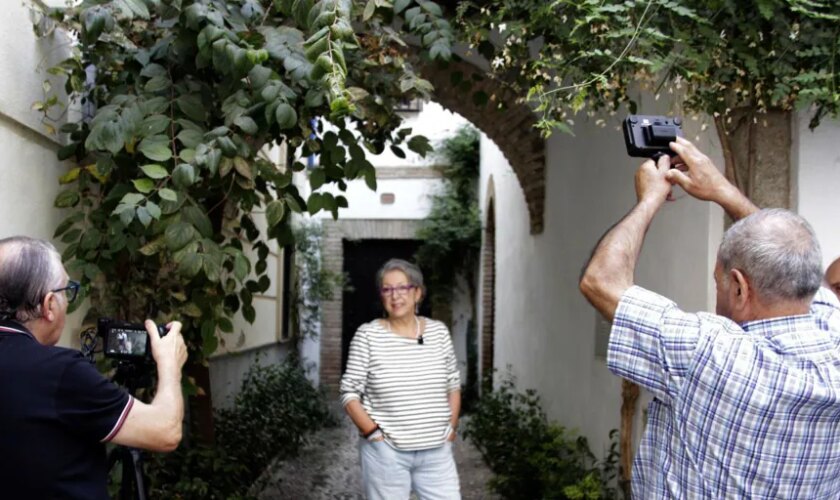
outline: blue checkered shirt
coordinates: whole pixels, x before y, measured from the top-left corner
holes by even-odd
[[[632,487],[634,500],[666,498],[840,499],[840,304],[831,292],[821,288],[812,302],[810,314],[747,322],[740,325],[715,314],[682,312],[672,301],[635,285],[622,296],[614,319],[608,351],[608,364],[610,371],[649,390],[655,395],[649,407],[647,425],[633,466]]]

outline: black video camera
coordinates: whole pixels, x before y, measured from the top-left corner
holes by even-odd
[[[623,131],[628,154],[634,157],[656,158],[663,154],[671,156],[677,154],[670,149],[669,143],[675,141],[676,137],[683,137],[681,126],[682,120],[678,117],[671,118],[663,116],[629,115],[623,122]]]
[[[126,360],[139,361],[149,359],[151,355],[151,344],[145,325],[119,321],[108,318],[99,318],[97,326],[97,335],[103,338],[104,348],[104,355],[107,357]],[[160,337],[166,336],[166,328],[162,326],[157,326]]]

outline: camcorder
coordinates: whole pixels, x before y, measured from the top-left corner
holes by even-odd
[[[97,325],[97,335],[103,339],[103,352],[106,357],[122,360],[135,361],[143,361],[151,359],[151,341],[144,325],[115,320],[110,318],[99,318]],[[158,331],[161,337],[166,336],[166,327],[158,325]]]
[[[681,126],[682,120],[678,117],[653,116],[641,115],[628,115],[624,121],[623,126],[623,132],[627,151],[630,156],[656,159],[663,154],[671,156],[677,154],[670,149],[669,143],[675,141],[677,137],[683,137]]]

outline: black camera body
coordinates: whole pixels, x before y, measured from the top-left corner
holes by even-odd
[[[144,325],[120,321],[108,318],[99,318],[97,325],[97,333],[103,340],[105,356],[111,358],[138,361],[149,359],[151,355],[151,344],[148,333]],[[157,326],[160,337],[166,336],[166,328],[162,326]]]
[[[673,141],[678,137],[683,137],[683,133],[681,128],[682,120],[678,117],[671,118],[663,116],[628,115],[623,124],[623,131],[628,154],[634,157],[655,158],[662,154],[672,156],[676,154],[670,148],[669,143]]]

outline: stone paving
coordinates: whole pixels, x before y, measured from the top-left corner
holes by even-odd
[[[268,469],[255,487],[259,491],[252,491],[260,499],[315,500],[364,500],[361,485],[359,458],[357,449],[358,433],[349,419],[342,413],[340,417],[341,425],[324,429],[315,434],[296,459],[280,463]],[[488,491],[487,485],[492,475],[483,462],[479,453],[473,445],[459,437],[454,444],[453,449],[460,478],[462,496],[463,500],[495,500],[501,498]]]

